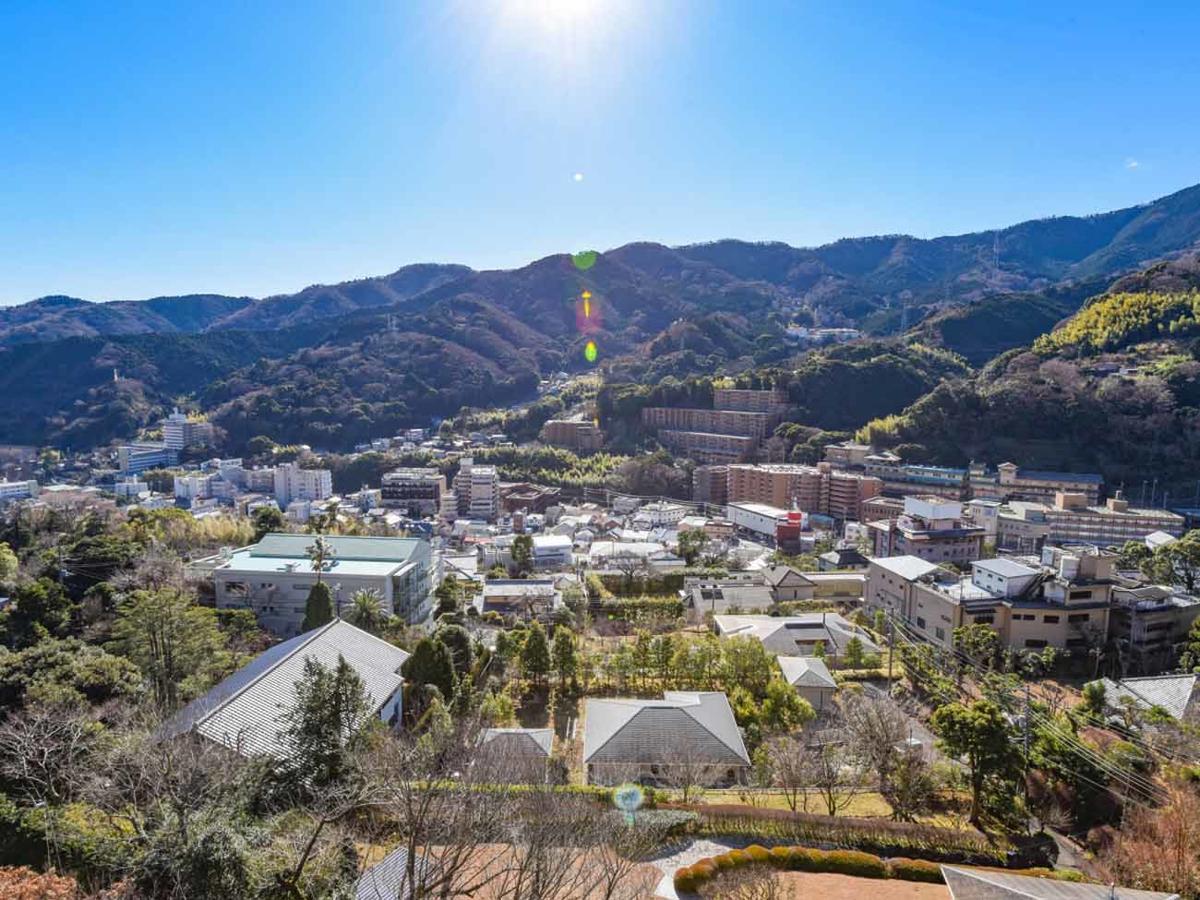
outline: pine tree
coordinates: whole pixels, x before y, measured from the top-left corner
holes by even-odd
[[[435,687],[445,702],[452,700],[457,682],[452,654],[443,642],[426,637],[418,642],[411,655],[404,663],[400,671],[415,696],[423,695],[423,689],[427,686]]]
[[[316,786],[338,783],[348,775],[350,770],[349,755],[360,739],[363,727],[371,716],[371,703],[359,674],[339,655],[337,664],[331,669],[310,657],[305,659],[303,676],[295,685],[296,704],[285,716],[286,727],[284,735],[291,751],[290,759],[300,777]]]
[[[333,599],[332,593],[328,585],[318,580],[311,588],[307,598],[305,615],[302,626],[302,631],[306,632],[325,625],[334,619]]]
[[[554,668],[557,673],[560,687],[576,676],[578,664],[574,635],[567,627],[559,626],[555,631],[552,647],[552,653]]]
[[[534,622],[529,630],[522,648],[520,657],[522,670],[526,677],[539,682],[550,672],[551,662],[549,646],[545,630],[539,622]]]

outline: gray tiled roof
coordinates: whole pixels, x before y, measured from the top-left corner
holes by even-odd
[[[345,560],[389,562],[401,563],[409,560],[421,541],[415,538],[369,537],[326,535],[325,540],[332,548],[335,558]],[[307,559],[308,555],[307,548],[314,543],[315,535],[270,533],[249,548],[250,556]]]
[[[538,729],[512,727],[514,728],[492,728],[484,730],[481,736],[481,744],[496,748],[502,755],[542,755],[547,757],[552,754],[553,730],[548,728]]]
[[[760,641],[768,653],[786,656],[804,655],[797,652],[811,647],[817,642],[822,642],[831,653],[842,653],[851,639],[858,637],[865,652],[875,653],[881,650],[865,630],[854,625],[837,613],[806,613],[793,616],[775,617],[764,615],[719,615],[714,618],[721,637],[752,637]]]
[[[1106,703],[1116,707],[1124,696],[1132,699],[1137,706],[1147,710],[1153,707],[1161,707],[1175,718],[1181,720],[1185,718],[1195,689],[1197,674],[1181,674],[1130,678],[1114,681],[1108,678],[1102,678],[1106,693]]]
[[[589,699],[585,706],[584,763],[635,764],[666,762],[676,746],[685,746],[699,758],[717,765],[745,766],[751,762],[725,694],[720,692],[665,692],[663,699]]]
[[[824,662],[818,658],[798,656],[778,656],[777,660],[787,682],[796,687],[806,687],[836,689],[837,685]]]
[[[295,687],[302,677],[305,659],[312,658],[332,669],[341,655],[361,677],[376,711],[402,686],[399,668],[410,654],[344,621],[337,620],[273,647],[182,709],[161,728],[160,737],[168,738],[192,731],[247,755],[283,756],[286,752],[281,732],[295,696]]]
[[[356,883],[354,900],[406,900],[413,895],[415,885],[411,884],[408,874],[408,854],[406,848],[400,847],[391,852],[381,861],[365,871]],[[426,860],[418,857],[414,869],[415,879],[418,883],[423,879],[430,868]]]
[[[1086,884],[979,869],[968,869],[944,865],[941,869],[952,900],[1056,900],[1171,900],[1179,895],[1159,892],[1130,889],[1102,884]]]
[[[911,555],[903,555],[891,557],[878,557],[871,559],[872,563],[894,574],[907,581],[912,581],[934,572],[939,568],[936,564]]]

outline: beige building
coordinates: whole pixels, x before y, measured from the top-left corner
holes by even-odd
[[[997,547],[1034,553],[1041,543],[1058,545],[1084,543],[1101,547],[1120,546],[1129,540],[1140,541],[1157,530],[1178,538],[1185,532],[1185,519],[1167,510],[1131,507],[1119,492],[1104,505],[1088,505],[1087,494],[1058,492],[1052,504],[1027,501],[1009,501],[1000,508],[997,526]]]
[[[724,505],[728,502],[728,467],[721,465],[703,465],[696,467],[693,473],[693,485],[692,498],[694,502]]]
[[[796,508],[811,514],[827,515],[840,519],[859,519],[862,502],[878,495],[883,487],[878,479],[854,473],[836,471],[829,463],[823,462],[815,466],[790,464],[732,465],[728,466],[727,502],[756,502],[787,509]]]
[[[662,407],[648,407],[641,410],[642,425],[656,430],[663,429],[737,435],[759,438],[767,437],[775,420],[774,416],[768,413],[727,410]]]
[[[985,465],[972,463],[969,469],[969,480],[972,496],[983,499],[1020,500],[1051,503],[1059,492],[1083,494],[1088,505],[1098,505],[1103,479],[1099,474],[1027,470],[1011,462],[998,464],[995,473],[989,473]]]
[[[594,422],[574,419],[551,419],[544,424],[539,435],[541,441],[552,446],[582,450],[598,450],[604,446],[604,434]]]
[[[1109,626],[1109,609],[1116,580],[1112,555],[1085,551],[1047,548],[1040,560],[1024,562],[1006,558],[974,561],[970,576],[963,576],[911,556],[872,560],[868,570],[865,597],[868,609],[885,609],[897,618],[912,636],[946,648],[953,646],[953,630],[965,624],[987,624],[999,634],[1004,645],[1011,649],[1037,651],[1048,646],[1081,653],[1106,642]]]
[[[719,388],[714,390],[714,405],[717,409],[760,412],[775,414],[781,413],[786,410],[788,403],[787,392],[780,390],[764,390]]]
[[[826,445],[824,459],[839,468],[847,468],[862,469],[865,465],[867,457],[873,454],[873,448],[867,444],[861,444],[848,441]]]
[[[659,432],[658,436],[663,445],[700,463],[727,463],[745,461],[753,458],[758,448],[759,439],[755,437],[688,431],[663,430]]]
[[[872,536],[875,556],[884,557],[909,555],[930,561],[964,564],[980,558],[987,530],[964,517],[961,502],[932,495],[905,497],[903,513],[897,518],[868,523]]]

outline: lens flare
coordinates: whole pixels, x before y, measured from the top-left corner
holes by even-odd
[[[588,363],[594,364],[598,357],[598,348],[594,340],[588,340],[584,349],[584,356]]]
[[[584,317],[589,319],[591,316],[591,293],[585,290],[582,294]]]
[[[586,271],[592,268],[595,264],[599,255],[595,250],[586,250],[572,255],[572,261],[576,268],[581,271]]]

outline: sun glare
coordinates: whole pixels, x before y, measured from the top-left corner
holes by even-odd
[[[514,23],[539,30],[547,37],[559,37],[587,27],[600,27],[606,3],[602,0],[499,0],[502,15]]]

